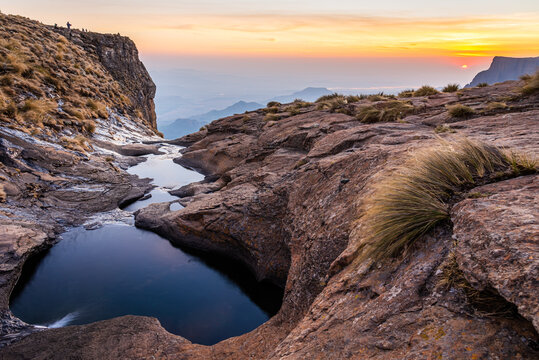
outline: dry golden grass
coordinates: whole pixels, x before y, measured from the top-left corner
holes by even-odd
[[[508,107],[506,103],[502,102],[491,102],[487,104],[486,109],[487,111],[502,110],[507,108]]]
[[[514,175],[524,172],[537,172],[537,161],[528,157],[518,155],[484,143],[466,139],[450,142],[441,142],[439,146],[417,151],[401,166],[375,186],[373,195],[366,201],[362,221],[365,227],[363,231],[366,237],[363,243],[363,251],[361,256],[377,259],[397,255],[438,224],[448,220],[450,203],[456,194],[478,183],[490,181],[498,173],[510,173]]]
[[[406,102],[398,100],[391,100],[389,101],[379,103],[373,106],[368,106],[361,108],[356,117],[360,121],[364,123],[389,122],[398,121],[414,111],[414,107],[410,104]]]
[[[450,116],[454,118],[467,118],[472,116],[475,114],[475,110],[468,106],[460,104],[456,104],[454,105],[450,105],[446,106]]]
[[[413,95],[414,97],[421,96],[427,96],[434,95],[439,93],[439,91],[432,87],[427,85],[424,85],[418,89],[414,91]]]
[[[525,80],[526,84],[522,87],[521,91],[523,95],[530,95],[535,94],[539,92],[539,70],[532,76],[531,76]]]
[[[456,84],[449,84],[445,86],[442,90],[442,92],[446,93],[450,93],[458,91],[460,87],[460,85],[455,83]]]
[[[0,123],[27,133],[35,133],[38,137],[52,134],[54,138],[61,138],[65,129],[69,133],[81,133],[88,136],[92,133],[94,126],[90,125],[97,118],[108,119],[110,109],[115,109],[133,118],[140,117],[130,99],[124,95],[121,87],[98,61],[79,46],[41,24],[22,17],[0,14],[0,102]],[[61,111],[58,105],[59,100],[64,104],[60,107],[66,112]]]

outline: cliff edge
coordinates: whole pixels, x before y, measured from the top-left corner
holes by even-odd
[[[518,80],[520,76],[527,74],[531,75],[535,73],[539,67],[539,57],[518,58],[495,56],[493,59],[489,69],[479,72],[466,87],[471,87],[476,86],[481,83],[492,84],[498,83],[510,80]]]

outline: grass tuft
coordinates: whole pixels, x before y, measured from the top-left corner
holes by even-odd
[[[417,97],[418,96],[427,96],[434,95],[439,93],[439,91],[432,87],[427,85],[425,85],[414,91],[413,96]]]
[[[466,118],[470,117],[475,114],[475,110],[468,106],[460,104],[455,104],[457,105],[451,105],[446,107],[448,110],[450,116],[454,118]]]
[[[534,75],[529,77],[526,81],[526,84],[522,87],[521,91],[523,95],[530,95],[535,94],[539,92],[539,69]]]
[[[414,107],[406,102],[397,100],[392,100],[386,102],[380,103],[375,106],[367,106],[362,108],[357,115],[357,119],[362,123],[391,122],[398,121],[414,111]]]
[[[510,152],[508,153],[497,147],[469,139],[463,139],[453,142],[443,142],[438,146],[424,150],[416,151],[411,158],[375,186],[373,195],[366,201],[363,217],[365,239],[362,245],[363,252],[361,256],[377,259],[397,255],[434,227],[448,220],[450,204],[456,195],[480,183],[485,183],[495,178],[495,174],[502,172],[516,175],[525,170],[536,172],[537,162],[528,157]]]
[[[458,91],[460,87],[460,85],[455,83],[456,84],[449,84],[445,86],[442,90],[442,92],[447,93],[452,93]]]
[[[484,82],[477,84],[476,87],[487,87],[488,85],[488,83]]]

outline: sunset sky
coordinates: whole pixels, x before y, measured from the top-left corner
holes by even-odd
[[[421,0],[395,1],[320,0],[270,1],[238,0],[217,1],[213,0],[187,1],[161,0],[152,1],[130,0],[112,0],[80,1],[48,0],[10,1],[0,0],[0,8],[3,12],[20,14],[46,22],[64,24],[68,19],[76,26],[102,32],[120,32],[134,38],[142,52],[157,54],[284,56],[489,56],[497,55],[524,56],[536,55],[539,51],[539,2],[535,0],[454,0],[445,2]]]
[[[266,93],[297,89],[309,86],[323,86],[335,88],[363,88],[386,86],[417,86],[428,82],[438,87],[452,80],[465,85],[479,71],[485,69],[495,55],[522,57],[539,56],[539,0],[459,0],[445,1],[419,0],[396,1],[320,0],[280,0],[266,1],[244,0],[200,0],[196,1],[174,0],[88,0],[83,2],[60,0],[0,0],[0,10],[5,13],[22,15],[51,24],[65,25],[67,19],[77,28],[86,28],[93,31],[117,33],[131,37],[136,43],[160,90],[174,93],[172,81],[188,81],[183,77],[170,77],[166,71],[173,69],[192,69],[205,73],[188,84],[192,94],[198,82],[220,75],[229,76],[226,84],[214,84],[212,96],[231,95],[230,99],[245,96],[239,93],[231,94],[233,87],[248,88],[244,94],[254,94],[252,88],[264,81]]]

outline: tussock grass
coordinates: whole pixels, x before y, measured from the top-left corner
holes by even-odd
[[[413,97],[414,95],[414,90],[412,89],[408,89],[401,91],[398,95],[398,97],[402,97],[406,98]]]
[[[535,94],[539,92],[539,70],[532,76],[531,76],[525,80],[526,84],[521,88],[521,91],[523,95],[530,95]]]
[[[418,96],[427,96],[434,95],[439,93],[439,91],[432,87],[427,85],[424,85],[418,89],[414,91],[413,96],[417,97]]]
[[[325,101],[336,99],[334,98],[344,97],[344,95],[337,93],[332,93],[334,94],[325,95],[318,98],[315,102],[316,103],[327,102]]]
[[[397,255],[438,224],[449,220],[449,211],[451,202],[457,194],[479,183],[489,182],[497,173],[510,173],[515,175],[524,171],[536,171],[537,162],[529,157],[514,154],[484,143],[466,139],[450,142],[442,142],[437,146],[416,152],[390,175],[375,185],[374,192],[366,202],[362,219],[365,229],[366,238],[362,245],[363,251],[362,256],[377,259]]]
[[[281,105],[281,103],[276,101],[270,101],[272,102],[268,102],[267,105],[268,108],[275,107],[277,107]]]
[[[272,121],[276,121],[280,120],[281,117],[278,115],[273,113],[269,113],[264,117],[263,121],[267,122]]]
[[[488,85],[488,83],[484,82],[477,84],[476,87],[487,87]]]
[[[454,118],[465,118],[470,117],[475,114],[475,110],[468,106],[460,104],[456,104],[454,105],[450,105],[446,107],[448,111],[450,116]]]
[[[397,121],[414,111],[414,107],[406,102],[397,100],[386,101],[375,106],[367,106],[362,108],[357,115],[357,119],[362,122],[365,123],[388,122]]]
[[[506,103],[502,102],[491,102],[487,104],[486,109],[487,111],[502,110],[507,108],[508,107]]]
[[[438,134],[443,133],[455,133],[456,131],[448,125],[446,124],[440,124],[442,125],[438,125],[434,130],[434,132]]]
[[[451,93],[455,92],[459,90],[460,86],[460,85],[455,83],[453,84],[449,84],[445,86],[442,90],[442,92],[447,93]]]

